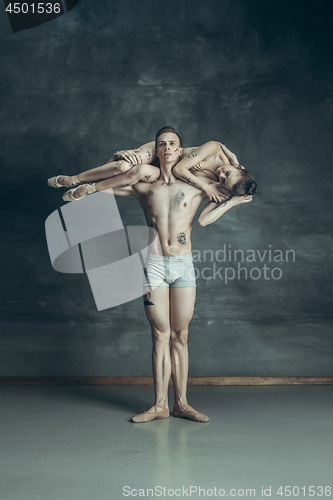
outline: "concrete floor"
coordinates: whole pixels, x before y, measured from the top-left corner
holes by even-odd
[[[149,408],[153,397],[153,387],[0,387],[1,406],[0,500],[109,500],[134,497],[135,491],[128,496],[123,495],[124,485],[137,490],[137,498],[169,498],[173,495],[182,498],[204,498],[204,489],[207,497],[219,498],[223,495],[238,498],[251,496],[245,489],[255,489],[251,497],[266,497],[272,487],[270,498],[278,499],[285,498],[277,493],[279,487],[296,486],[300,488],[298,498],[317,498],[321,491],[319,487],[333,486],[332,461],[332,427],[333,386],[289,387],[188,387],[189,403],[210,417],[210,423],[202,424],[172,417],[144,424],[133,424],[128,421],[136,413]],[[146,488],[165,487],[166,491],[156,490],[154,496]],[[314,486],[316,494],[309,496],[308,486]],[[266,495],[262,495],[262,486],[266,491]]]

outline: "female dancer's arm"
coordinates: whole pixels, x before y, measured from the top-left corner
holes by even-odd
[[[243,203],[250,202],[252,199],[252,195],[246,195],[244,196],[234,196],[222,204],[218,204],[213,202],[209,202],[203,210],[200,215],[198,220],[198,224],[203,227],[210,224],[214,222],[219,218],[231,208],[235,206],[239,205]]]
[[[229,150],[224,144],[219,143],[224,153],[227,157],[231,165],[236,166],[240,165],[236,155]],[[244,168],[243,166],[242,168]]]

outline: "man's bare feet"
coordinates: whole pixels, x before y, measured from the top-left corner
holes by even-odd
[[[148,422],[154,419],[161,419],[168,418],[170,413],[169,408],[159,405],[155,404],[157,405],[154,405],[147,411],[137,415],[132,418],[132,422],[139,423]]]
[[[209,419],[206,415],[202,414],[195,410],[189,405],[187,405],[178,408],[176,407],[173,408],[173,414],[175,417],[186,418],[194,421],[201,422],[207,422],[210,420]]]

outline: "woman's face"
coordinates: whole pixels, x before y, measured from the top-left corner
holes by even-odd
[[[239,167],[235,167],[231,165],[223,165],[217,169],[217,173],[220,180],[220,181],[228,191],[232,191],[233,187],[241,178],[240,172],[239,171]]]

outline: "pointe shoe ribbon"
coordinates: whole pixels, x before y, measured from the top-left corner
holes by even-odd
[[[80,182],[78,175],[72,176],[61,175],[63,174],[56,176],[48,179],[48,186],[55,188],[60,188],[65,187],[76,186],[81,183]],[[66,177],[70,178],[72,182],[71,184],[66,186],[66,185],[59,183],[58,180],[61,177]]]
[[[189,420],[200,422],[207,422],[210,420],[209,419],[206,415],[202,414],[195,410],[189,405],[186,405],[182,407],[174,407],[173,410],[173,414],[175,417],[184,418],[191,419]]]
[[[83,198],[89,194],[91,194],[97,191],[95,184],[96,183],[91,183],[93,184],[83,184],[75,188],[68,191],[63,195],[62,199],[65,201],[77,201]],[[74,197],[74,193],[79,191],[78,196]]]
[[[170,414],[169,408],[168,408],[157,404],[152,406],[149,410],[137,415],[132,418],[132,422],[139,423],[148,422],[154,419],[161,419],[168,418]],[[162,411],[158,411],[157,408],[162,408]],[[155,410],[153,412],[149,411],[151,410]]]

